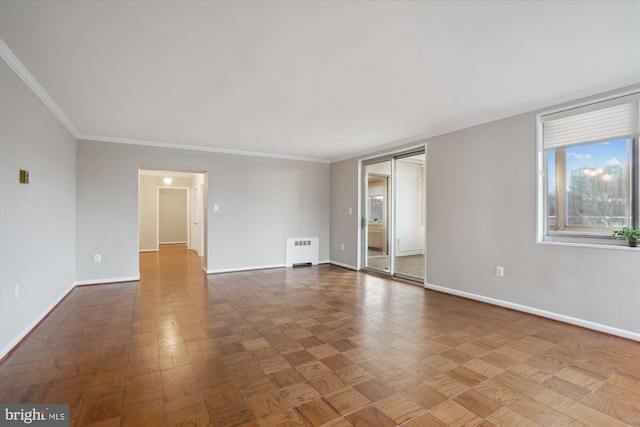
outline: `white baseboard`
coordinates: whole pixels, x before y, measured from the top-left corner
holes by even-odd
[[[206,274],[214,274],[234,272],[247,271],[253,270],[268,269],[279,268],[283,268],[286,266],[283,264],[279,264],[277,265],[268,265],[262,266],[242,267],[238,268],[224,269],[206,270]]]
[[[45,308],[43,312],[39,315],[22,331],[6,346],[0,351],[0,359],[7,355],[15,346],[19,344],[21,340],[25,337],[37,326],[39,322],[47,316],[54,308],[57,304],[61,301],[75,288],[75,283],[69,287],[55,300],[51,304]]]
[[[431,284],[425,283],[425,288],[478,301],[527,313],[574,325],[636,341],[640,341],[640,333],[624,330],[569,316],[519,304],[484,296]]]
[[[137,281],[141,278],[139,274],[137,276],[133,276],[116,278],[108,278],[89,280],[76,281],[75,284],[77,286],[89,285],[102,284],[109,284],[122,282],[126,282]]]
[[[187,244],[187,242],[185,241],[177,241],[173,242],[159,242],[159,245],[166,245],[183,244]]]
[[[335,261],[329,261],[331,264],[345,268],[353,270],[358,271],[357,267],[350,265],[342,263]]]
[[[138,251],[142,253],[145,252],[143,253],[150,252],[158,252],[158,250],[154,248],[155,249],[141,249]]]

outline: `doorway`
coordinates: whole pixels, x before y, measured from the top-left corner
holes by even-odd
[[[157,246],[171,244],[180,244],[189,245],[190,238],[188,226],[189,224],[188,212],[189,208],[189,188],[185,187],[158,187],[157,208],[157,213],[158,239]]]
[[[424,148],[407,152],[363,161],[363,173],[361,184],[363,197],[361,210],[365,215],[361,218],[362,232],[362,265],[367,270],[420,282],[424,282],[426,266],[425,255],[425,156]]]
[[[138,195],[139,209],[139,252],[158,252],[161,244],[181,244],[198,255],[205,263],[206,243],[206,206],[207,172],[164,171],[140,168],[139,173]]]

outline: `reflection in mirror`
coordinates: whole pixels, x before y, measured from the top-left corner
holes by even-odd
[[[388,230],[387,224],[388,220],[388,200],[390,163],[388,160],[382,163],[378,163],[366,166],[367,187],[366,192],[366,232],[367,252],[366,267],[386,272],[390,271],[389,245]]]
[[[367,211],[367,216],[369,224],[383,224],[383,209],[384,203],[383,196],[369,196]]]

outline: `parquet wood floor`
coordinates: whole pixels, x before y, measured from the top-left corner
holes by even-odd
[[[6,403],[69,403],[72,426],[398,426],[640,426],[640,343],[634,342],[529,315],[430,291],[386,279],[328,265],[222,274],[207,277],[201,272],[198,258],[181,246],[164,247],[160,253],[141,253],[141,282],[77,287],[0,366],[0,401]]]

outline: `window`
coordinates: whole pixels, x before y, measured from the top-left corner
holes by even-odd
[[[640,95],[636,92],[592,103],[538,115],[539,143],[538,167],[540,172],[538,199],[538,240],[545,241],[609,244],[619,244],[612,236],[613,230],[625,227],[640,227],[639,207],[640,191],[640,157],[638,145]]]

